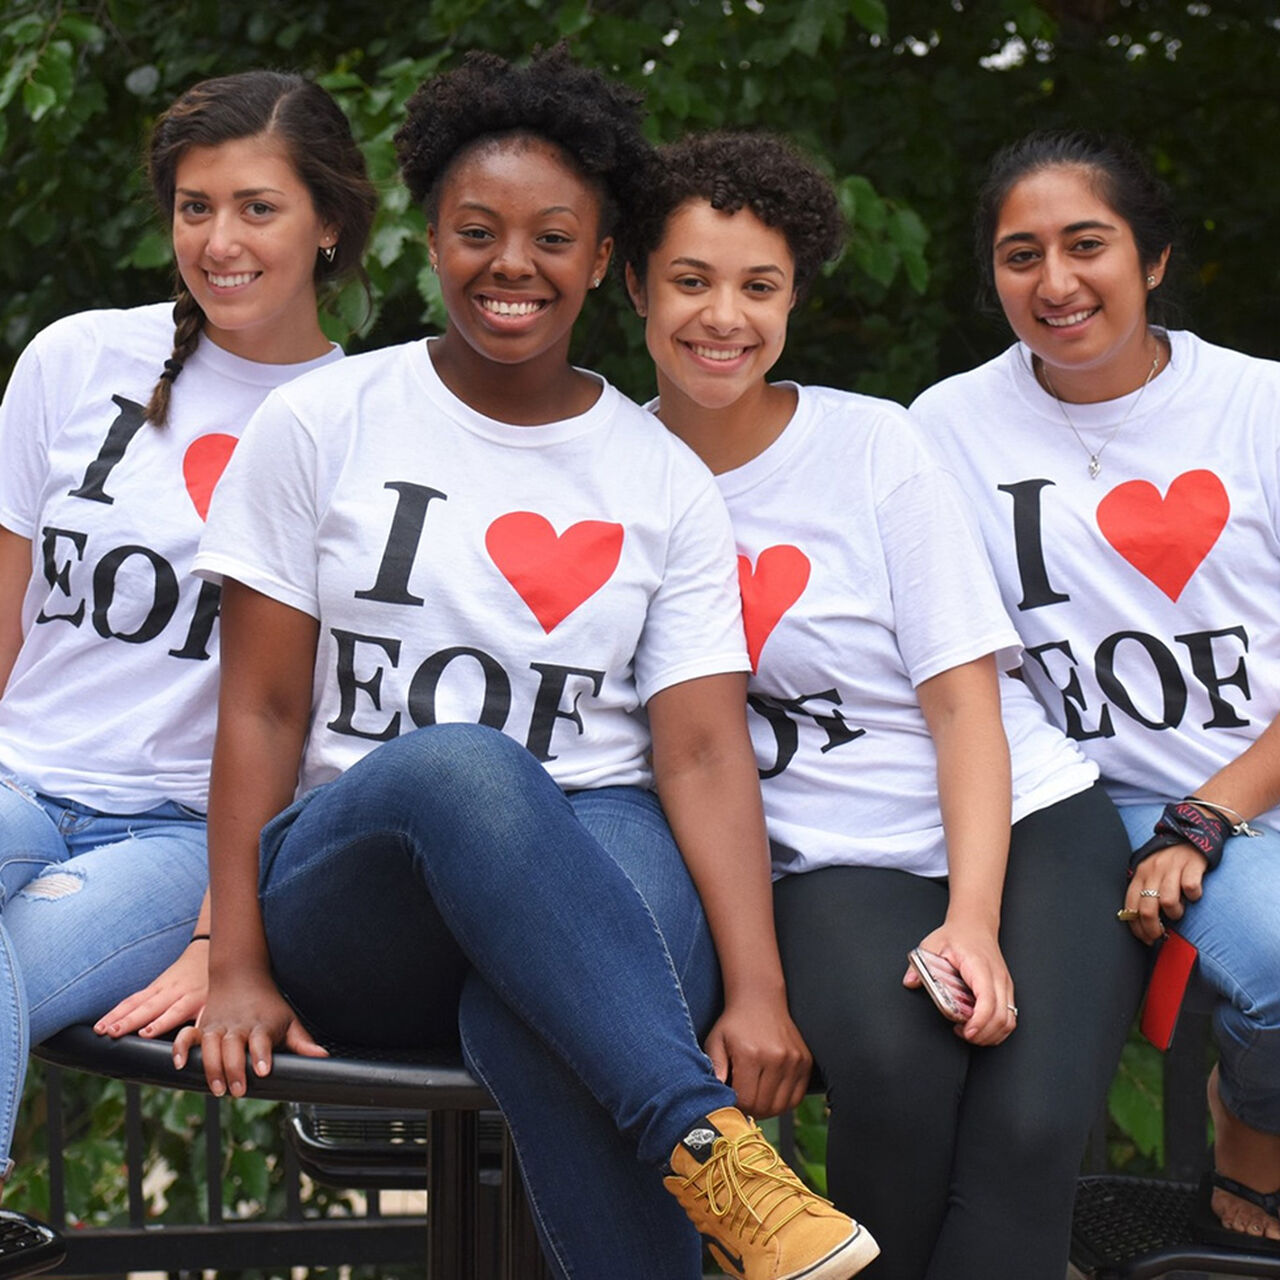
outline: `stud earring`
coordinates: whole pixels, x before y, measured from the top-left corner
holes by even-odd
[[[332,264],[336,257],[337,248],[335,243],[330,245],[324,245],[320,246],[319,251],[324,258],[326,262]]]
[[[1156,284],[1156,278],[1154,274],[1150,274],[1146,276],[1146,284],[1149,289],[1154,288]]]
[[[598,288],[601,282],[601,278],[597,277],[592,279],[590,288],[594,289]]]

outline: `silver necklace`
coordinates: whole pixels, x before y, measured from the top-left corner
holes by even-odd
[[[1097,479],[1101,471],[1101,456],[1137,408],[1149,384],[1159,369],[1160,359],[1160,347],[1157,341],[1155,354],[1150,369],[1134,401],[1103,443],[1096,451],[1091,451],[1085,443],[1078,430],[1068,414],[1064,403],[1053,386],[1045,363],[1041,361],[1039,371],[1045,388],[1056,402],[1065,422],[1089,458],[1088,471],[1091,480]]]

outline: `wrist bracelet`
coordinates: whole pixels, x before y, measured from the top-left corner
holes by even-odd
[[[1248,821],[1236,811],[1227,806],[1201,799],[1196,796],[1192,795],[1186,797],[1184,801],[1212,811],[1232,824],[1229,829],[1229,834],[1233,836],[1242,835],[1252,837],[1262,836],[1263,832],[1249,825]]]
[[[211,941],[211,935],[206,932],[204,933],[196,933],[191,936],[187,945],[189,946],[191,943],[199,941]]]
[[[1142,861],[1160,850],[1182,842],[1189,843],[1205,857],[1209,870],[1215,869],[1220,862],[1229,831],[1227,821],[1215,813],[1206,814],[1188,801],[1167,804],[1155,826],[1155,835],[1132,853],[1129,862],[1129,872],[1131,876]]]

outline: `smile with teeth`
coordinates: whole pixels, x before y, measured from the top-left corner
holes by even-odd
[[[207,272],[207,276],[211,284],[217,287],[224,288],[236,287],[250,283],[260,273],[252,272],[244,272],[225,275]]]
[[[738,359],[749,349],[744,346],[728,348],[711,347],[689,341],[687,345],[694,354],[702,358],[718,362],[728,362]]]
[[[511,302],[499,299],[482,296],[477,299],[481,308],[496,315],[505,316],[527,316],[539,311],[547,305],[545,301],[537,299]]]
[[[1041,317],[1042,321],[1052,327],[1065,327],[1082,322],[1098,311],[1098,306],[1081,310],[1066,316],[1047,316]]]

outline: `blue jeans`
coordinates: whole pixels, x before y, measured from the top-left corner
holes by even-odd
[[[204,815],[170,801],[142,814],[109,815],[77,803],[38,794],[19,779],[0,774],[0,1167],[8,1160],[30,1047],[72,1023],[94,1020],[120,1000],[148,983],[179,955],[187,943],[208,880]]]
[[[1215,1037],[1219,1050],[1219,1089],[1224,1106],[1240,1121],[1265,1133],[1280,1134],[1280,834],[1262,827],[1260,838],[1236,837],[1229,840],[1219,867],[1204,877],[1202,899],[1186,903],[1183,918],[1172,926],[1199,950],[1199,972],[1219,996],[1213,1015]],[[1164,806],[1154,804],[1124,806],[1120,812],[1134,848],[1148,840]]]
[[[697,1237],[658,1175],[677,1142],[699,1118],[736,1100],[697,1045],[718,1001],[716,967],[701,908],[654,796],[628,787],[564,794],[531,755],[512,739],[484,727],[454,724],[425,727],[379,746],[338,779],[309,794],[266,827],[262,840],[262,904],[273,967],[283,991],[315,1035],[335,1043],[407,1048],[465,1043],[468,1062],[498,1100],[511,1126],[545,1250],[562,1276],[694,1279],[699,1273]]]

